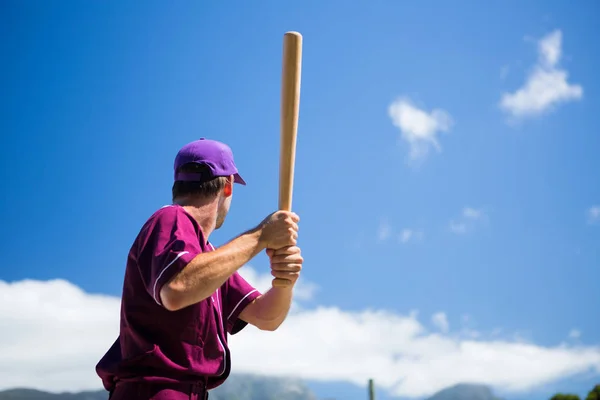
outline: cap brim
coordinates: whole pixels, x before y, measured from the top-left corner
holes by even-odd
[[[244,179],[238,174],[240,173],[236,173],[235,175],[234,173],[234,182],[242,185],[246,185],[246,183]]]

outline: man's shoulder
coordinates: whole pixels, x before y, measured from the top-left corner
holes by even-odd
[[[171,226],[181,224],[192,224],[196,228],[195,220],[186,212],[184,208],[178,205],[165,205],[155,211],[147,218],[140,231],[138,236],[143,236],[149,234],[157,229],[161,230],[166,226]]]
[[[187,215],[187,214],[182,206],[175,204],[168,204],[170,205],[165,205],[157,209],[153,213],[149,218],[150,219],[162,218],[171,216],[180,215]]]
[[[176,205],[165,205],[153,212],[147,220],[146,224],[150,223],[165,222],[189,221],[193,221],[193,219],[185,210],[182,206]]]

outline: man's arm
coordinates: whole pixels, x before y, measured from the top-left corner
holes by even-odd
[[[286,318],[292,303],[292,295],[293,289],[290,287],[273,287],[257,298],[251,303],[240,313],[239,318],[244,321],[262,330],[273,331],[277,329],[283,322]]]
[[[299,248],[295,246],[291,246],[276,250],[268,249],[266,253],[270,256],[271,263],[272,275],[276,278],[286,279],[289,285],[273,287],[244,308],[240,314],[239,318],[253,325],[262,330],[272,331],[277,329],[283,322],[286,318],[291,307],[293,295],[293,288],[298,278],[302,267],[303,259]]]
[[[199,302],[207,298],[226,282],[228,278],[265,248],[275,246],[279,247],[290,246],[296,243],[299,218],[296,214],[282,211],[277,211],[261,222],[258,227],[239,236],[223,246],[211,252],[197,254],[185,265],[183,269],[168,280],[160,289],[160,300],[165,308],[172,311],[178,310]]]
[[[259,229],[254,229],[239,236],[223,246],[213,251],[199,254],[190,261],[180,273],[176,275],[160,289],[161,303],[170,311],[178,310],[206,299],[220,287],[232,274],[257,255],[265,247],[261,240],[261,233]]]

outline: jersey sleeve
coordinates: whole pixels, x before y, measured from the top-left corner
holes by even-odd
[[[188,215],[175,207],[167,207],[157,213],[152,220],[147,223],[145,235],[141,235],[138,260],[140,272],[146,290],[156,303],[162,306],[160,295],[161,287],[177,274],[194,258],[202,252],[197,229]]]
[[[226,319],[227,332],[232,335],[236,334],[244,328],[248,323],[239,318],[240,313],[252,302],[262,294],[250,284],[236,271],[227,281],[226,301],[225,303],[224,316]]]

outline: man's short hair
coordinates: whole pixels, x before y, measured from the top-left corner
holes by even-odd
[[[227,177],[216,177],[202,182],[184,181],[174,181],[172,188],[172,197],[173,201],[177,198],[193,195],[204,197],[210,197],[217,194],[221,190],[223,189],[227,180]],[[181,166],[176,172],[193,173],[200,173],[206,176],[206,174],[211,174],[209,168],[202,164],[194,163],[188,163]]]

